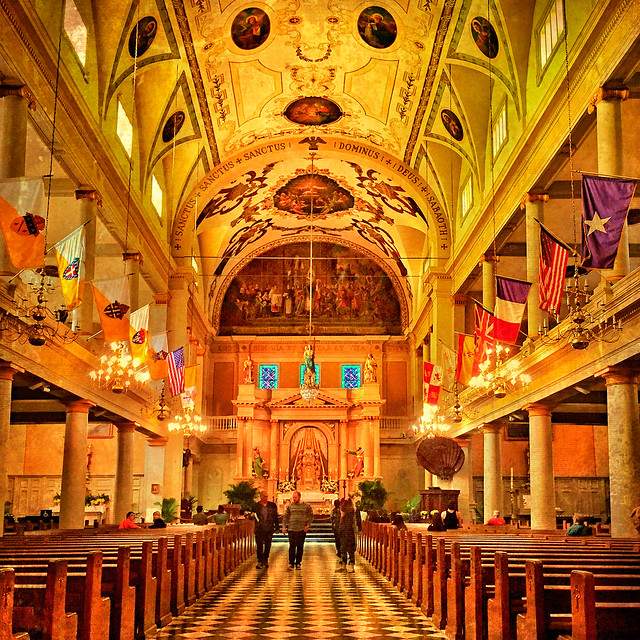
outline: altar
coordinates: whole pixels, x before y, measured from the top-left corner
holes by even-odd
[[[337,493],[324,493],[320,491],[311,491],[301,490],[301,502],[309,504],[312,508],[315,515],[322,513],[321,509],[326,513],[330,513],[334,502],[339,497]],[[286,505],[292,501],[293,491],[278,493],[276,497],[276,502],[279,508],[279,512],[283,512]]]

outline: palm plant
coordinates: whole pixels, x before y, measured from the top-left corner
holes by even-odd
[[[240,481],[239,483],[230,485],[228,489],[223,492],[230,504],[239,504],[245,511],[249,511],[253,509],[257,500],[259,493],[259,489],[254,486],[252,482],[248,481]]]
[[[160,507],[161,517],[166,523],[170,523],[176,520],[178,516],[176,514],[178,510],[179,506],[177,500],[174,498],[163,498],[162,502],[156,502],[154,505]]]
[[[361,497],[357,505],[360,510],[368,512],[382,509],[387,498],[388,494],[387,490],[384,488],[380,479],[374,480],[366,480],[359,483],[358,487]]]

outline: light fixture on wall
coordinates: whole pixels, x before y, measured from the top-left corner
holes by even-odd
[[[145,364],[141,362],[139,358],[133,358],[129,353],[124,342],[113,342],[109,345],[112,355],[102,354],[98,368],[89,372],[89,376],[96,387],[108,389],[117,394],[122,394],[132,387],[146,383],[150,377]]]
[[[504,398],[508,393],[516,390],[518,386],[525,386],[531,382],[531,376],[521,373],[519,363],[516,359],[506,360],[510,350],[497,343],[495,351],[495,368],[491,350],[485,361],[479,364],[479,374],[470,379],[469,387],[480,390],[499,399]]]
[[[314,342],[312,337],[313,329],[312,319],[314,290],[313,283],[314,279],[313,264],[313,221],[315,190],[314,178],[315,172],[314,162],[315,154],[311,152],[311,166],[310,195],[310,229],[309,244],[310,248],[309,271],[309,310],[308,333],[308,343],[305,348],[304,355],[304,367],[303,382],[300,388],[300,394],[305,401],[309,402],[313,402],[317,396],[319,391],[315,367],[315,357]]]

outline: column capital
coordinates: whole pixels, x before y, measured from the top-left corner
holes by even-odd
[[[536,416],[551,416],[552,410],[552,406],[550,403],[540,402],[526,403],[522,408],[529,413],[529,417]]]
[[[155,447],[166,446],[169,440],[167,437],[155,437],[153,438],[148,438],[147,440],[147,444],[152,447]]]
[[[17,373],[22,373],[26,370],[11,362],[7,361],[0,361],[0,379],[9,380],[13,380],[14,375]]]
[[[35,96],[28,87],[27,85],[10,85],[0,84],[0,98],[10,96],[18,96],[24,98],[27,102],[27,107],[34,112],[36,109],[36,101]]]
[[[596,111],[598,103],[605,101],[611,101],[616,100],[623,101],[629,98],[630,91],[626,88],[616,89],[608,89],[600,86],[589,101],[587,112],[590,114]]]
[[[68,413],[83,413],[88,414],[89,410],[97,404],[89,400],[83,399],[71,399],[64,402]]]
[[[157,305],[168,305],[172,296],[168,292],[166,293],[153,294],[154,303]]]
[[[625,384],[638,384],[638,371],[629,367],[626,367],[617,365],[615,366],[611,366],[599,371],[594,374],[595,377],[603,377],[605,380],[606,387]]]
[[[549,200],[549,195],[546,193],[540,193],[526,192],[522,197],[520,203],[520,209],[523,210],[526,208],[526,204],[537,201],[546,202]]]
[[[133,421],[119,421],[114,423],[119,433],[130,433],[134,432],[137,427],[137,423]]]
[[[468,296],[464,294],[461,294],[457,293],[452,296],[452,299],[454,306],[465,306],[467,302],[468,298]]]
[[[103,202],[102,197],[99,191],[95,189],[79,189],[75,191],[75,196],[76,200],[81,200],[85,199],[94,201],[97,207],[102,208],[103,206]]]
[[[487,424],[482,425],[483,434],[488,433],[496,434],[500,434],[503,428],[503,425],[499,423],[493,423]]]
[[[499,262],[499,256],[495,255],[491,253],[485,253],[480,259],[478,263],[480,267],[481,265],[485,263],[490,263],[494,262],[495,263]]]
[[[123,252],[122,256],[123,262],[131,261],[139,263],[141,266],[143,263],[143,258],[141,253],[136,251],[130,252]]]

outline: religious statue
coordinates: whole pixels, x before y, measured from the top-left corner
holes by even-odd
[[[315,375],[315,367],[314,350],[312,344],[308,344],[305,348],[304,355],[304,383],[315,384],[316,380]]]
[[[253,473],[256,478],[263,478],[263,468],[264,460],[261,455],[258,447],[253,448]]]
[[[356,461],[352,470],[353,477],[356,478],[362,475],[364,471],[364,451],[360,446],[354,451],[346,449],[347,453],[351,454],[356,456]]]
[[[254,384],[253,373],[253,361],[251,357],[249,353],[243,365],[243,376],[244,384]]]
[[[377,364],[373,355],[370,353],[367,357],[364,367],[364,383],[373,383],[377,382]]]

